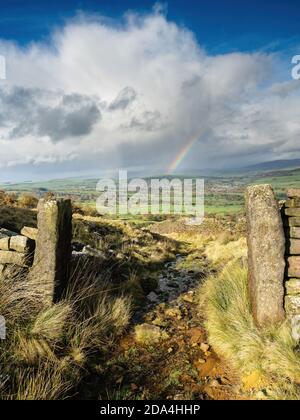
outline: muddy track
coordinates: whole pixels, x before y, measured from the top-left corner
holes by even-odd
[[[101,368],[107,387],[100,392],[100,398],[121,399],[169,399],[173,400],[186,399],[241,399],[240,387],[235,377],[224,363],[220,361],[208,343],[203,320],[199,308],[197,295],[199,286],[203,278],[203,274],[176,268],[185,256],[177,255],[176,261],[167,263],[159,276],[158,288],[148,295],[144,308],[134,316],[132,327],[116,346],[113,356]],[[138,342],[135,332],[138,326],[146,327],[163,333],[163,339],[157,342],[143,343]]]

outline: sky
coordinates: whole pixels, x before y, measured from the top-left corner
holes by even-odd
[[[300,54],[300,0],[289,1],[185,0],[171,0],[159,3],[147,0],[32,1],[0,1],[0,54],[6,61],[6,79],[0,80],[0,181],[15,181],[80,176],[87,177],[113,173],[119,168],[146,175],[175,173],[191,170],[214,170],[235,168],[275,159],[300,158],[300,81],[292,78],[292,57]]]

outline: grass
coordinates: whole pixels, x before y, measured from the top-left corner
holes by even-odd
[[[92,359],[98,354],[105,353],[110,344],[123,332],[129,321],[130,315],[130,301],[128,297],[110,295],[103,284],[98,278],[84,279],[78,276],[77,281],[81,284],[80,289],[76,287],[70,288],[63,301],[50,307],[42,307],[41,290],[29,288],[26,277],[15,279],[3,279],[0,284],[0,310],[6,321],[7,339],[0,342],[0,352],[1,378],[6,378],[0,386],[0,399],[41,400],[70,398],[76,394],[81,382],[89,369]]]
[[[247,268],[237,261],[231,261],[218,275],[208,278],[199,290],[199,304],[204,314],[209,338],[209,342],[216,352],[230,363],[232,367],[240,373],[245,389],[262,390],[267,399],[300,399],[300,356],[296,349],[296,344],[292,338],[290,328],[287,322],[273,328],[258,329],[255,324],[251,313],[247,287]]]

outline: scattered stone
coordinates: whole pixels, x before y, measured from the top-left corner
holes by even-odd
[[[285,309],[288,315],[300,315],[300,295],[290,295],[285,297]]]
[[[159,299],[158,295],[154,292],[150,292],[147,296],[147,299],[152,303],[156,303],[160,300]]]
[[[170,308],[165,311],[165,315],[168,317],[175,318],[175,317],[179,319],[183,318],[182,317],[182,314],[180,309],[177,307],[173,307],[175,308]]]
[[[156,343],[165,340],[169,337],[167,333],[160,328],[156,326],[149,324],[143,323],[145,324],[137,325],[135,328],[135,338],[136,342],[142,344],[147,344],[145,345]]]
[[[202,358],[198,359],[198,363],[201,365],[206,363],[206,360],[204,359],[200,359]]]
[[[293,278],[300,278],[300,256],[292,256],[287,259],[287,273],[288,277]]]
[[[273,189],[270,185],[249,186],[246,193],[248,260],[249,272],[248,270],[250,298],[253,314],[256,321],[259,326],[263,326],[276,323],[282,321],[285,316],[283,305],[284,291],[283,282],[285,267],[285,240],[282,220]]]
[[[189,294],[185,295],[184,294],[183,299],[184,301],[190,303],[194,303],[194,300],[193,295]]]
[[[205,333],[202,328],[198,327],[193,327],[195,328],[191,328],[188,332],[189,337],[190,335],[190,341],[192,345],[195,344],[201,343],[204,338],[205,334]]]
[[[300,198],[300,189],[295,188],[291,188],[286,191],[286,195],[290,198]]]
[[[300,294],[300,279],[292,278],[285,282],[286,294],[289,295]]]
[[[200,348],[205,354],[209,349],[210,347],[209,345],[205,343],[201,343]]]
[[[25,236],[30,239],[36,241],[37,239],[38,233],[38,229],[30,227],[24,226],[21,231],[21,235]]]

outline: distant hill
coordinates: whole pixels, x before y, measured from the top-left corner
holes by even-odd
[[[239,170],[243,171],[261,171],[278,170],[287,169],[300,168],[300,159],[287,159],[285,160],[280,160],[270,161],[244,167]]]

